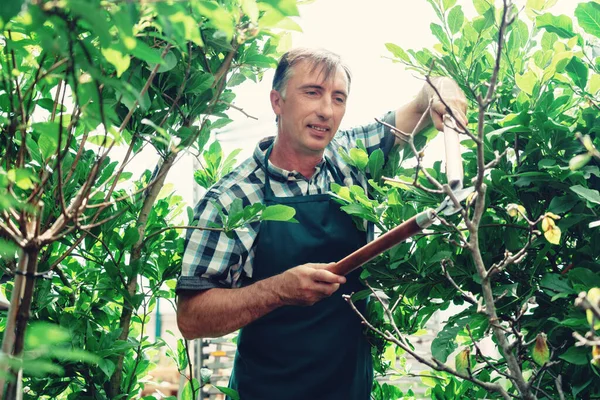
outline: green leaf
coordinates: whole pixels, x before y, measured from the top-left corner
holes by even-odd
[[[448,25],[450,30],[452,34],[458,33],[462,27],[464,23],[464,13],[460,5],[451,9],[448,15]]]
[[[580,185],[575,185],[570,187],[570,189],[583,199],[591,203],[600,204],[600,193],[596,190],[586,188]]]
[[[288,221],[292,220],[296,212],[294,208],[288,206],[282,205],[272,205],[274,206],[269,206],[264,209],[261,215],[261,221]]]
[[[211,73],[198,72],[194,72],[190,77],[186,83],[185,89],[186,93],[195,94],[201,94],[212,86],[214,82],[214,77]]]
[[[131,50],[131,54],[135,57],[144,61],[149,64],[163,64],[164,62],[161,56],[161,51],[156,49],[152,48],[142,41],[138,39],[135,47]]]
[[[103,48],[101,51],[104,56],[108,62],[112,64],[115,68],[117,73],[117,77],[121,77],[122,74],[129,68],[130,64],[130,56],[122,53],[114,48],[110,47],[111,48]]]
[[[552,50],[555,43],[559,40],[559,36],[556,33],[552,32],[545,31],[542,36],[541,43],[543,51],[544,50]]]
[[[296,0],[259,0],[259,4],[264,3],[269,5],[280,13],[284,16],[300,16],[297,5]]]
[[[589,69],[578,57],[572,57],[566,68],[567,73],[571,78],[577,86],[585,90],[587,85]]]
[[[240,396],[239,396],[238,392],[233,389],[227,387],[217,386],[213,386],[217,389],[226,395],[232,399],[230,400],[240,400]]]
[[[529,39],[529,31],[527,26],[524,22],[520,20],[516,20],[511,26],[510,37],[508,41],[508,50],[514,53],[521,50],[527,43]]]
[[[252,22],[256,23],[258,19],[259,15],[259,10],[257,5],[256,0],[241,0],[241,4],[240,5],[242,10],[244,14],[248,16]]]
[[[30,375],[38,377],[43,377],[50,374],[60,375],[64,374],[64,369],[60,366],[49,361],[39,359],[35,360],[23,360],[22,365],[23,370],[24,374]]]
[[[138,229],[132,226],[126,229],[123,238],[122,248],[128,248],[137,242],[139,238],[139,234]]]
[[[110,360],[106,358],[101,358],[98,363],[98,366],[106,376],[108,378],[110,378],[114,372],[116,367],[114,363]]]
[[[198,390],[199,391],[201,386],[197,379],[193,378],[195,379],[189,380],[187,380],[182,390],[181,397],[179,398],[184,399],[194,399],[194,393],[198,394]]]
[[[12,169],[7,172],[7,178],[21,189],[26,190],[32,189],[34,186],[34,181],[38,181],[36,176],[31,170],[24,169],[18,168],[20,169]]]
[[[15,254],[18,252],[19,248],[15,243],[2,239],[0,239],[0,257],[4,260],[11,260],[15,258]]]
[[[447,10],[454,6],[456,4],[457,0],[442,0],[442,3],[444,10]]]
[[[529,70],[522,74],[515,74],[515,80],[517,87],[530,96],[532,95],[535,86],[537,82],[537,77],[533,71]]]
[[[588,354],[590,349],[584,346],[578,347],[572,346],[564,353],[559,356],[559,358],[568,362],[575,365],[586,365],[589,363]]]
[[[364,150],[356,148],[351,148],[349,152],[350,157],[353,162],[354,165],[361,170],[365,169],[369,161],[368,154]]]
[[[67,329],[57,325],[44,322],[35,322],[27,329],[25,338],[26,348],[30,350],[36,349],[42,346],[48,346],[63,343],[69,340],[72,337]]]
[[[443,28],[439,25],[435,23],[431,23],[430,25],[430,29],[433,34],[446,48],[450,48],[450,41]]]
[[[224,8],[220,6],[216,1],[200,1],[192,3],[200,14],[210,20],[210,25],[224,33],[229,43],[233,37],[235,25],[232,15]],[[199,31],[197,25],[194,30]]]
[[[592,95],[596,95],[599,90],[600,92],[600,74],[593,74],[590,79],[589,84],[589,91]]]
[[[173,52],[169,51],[165,56],[163,60],[163,61],[157,71],[159,73],[167,72],[171,70],[176,66],[178,62],[177,58]],[[147,68],[152,69],[154,68],[156,64],[149,64]]]
[[[577,4],[578,5],[575,11],[575,15],[578,21],[578,23],[583,29],[587,33],[595,36],[600,38],[600,3],[590,1],[590,2]]]
[[[484,31],[493,26],[495,21],[495,11],[493,7],[490,7],[483,15],[474,19],[472,23],[474,29],[479,33]]]
[[[446,362],[448,357],[458,346],[456,342],[457,333],[462,330],[468,321],[468,318],[462,318],[452,322],[449,321],[433,340],[431,344],[431,352],[433,357],[444,363]]]
[[[98,356],[82,349],[64,348],[54,346],[49,349],[50,355],[54,358],[63,361],[82,362],[90,364],[98,364],[102,359]]]
[[[482,15],[488,11],[492,5],[489,0],[473,0],[473,4],[478,14]]]
[[[405,62],[410,63],[410,58],[408,55],[402,48],[395,44],[391,43],[386,43],[385,45],[388,51],[390,51],[394,56],[395,57]]]
[[[368,167],[371,176],[375,179],[379,179],[385,162],[385,157],[383,151],[380,149],[376,149],[369,157]]]
[[[558,274],[546,273],[542,278],[540,282],[540,286],[557,293],[566,293],[573,294],[577,293],[573,289],[569,281],[560,275]]]
[[[3,4],[0,8],[0,29],[11,19],[16,16],[20,12],[22,7],[24,3],[24,0],[3,0]]]
[[[195,17],[182,11],[179,11],[167,16],[168,20],[172,23],[174,30],[187,41],[190,41],[199,46],[203,46],[204,44],[200,32],[199,24]],[[192,4],[197,6],[203,2],[192,2]]]
[[[57,152],[58,144],[59,127],[58,122],[41,122],[39,123],[32,124],[33,131],[39,132],[38,145],[41,153],[44,160],[46,160]]]
[[[179,371],[183,371],[187,368],[188,364],[188,359],[185,344],[183,340],[182,339],[178,339],[177,344],[177,366]]]
[[[555,16],[549,13],[536,17],[536,23],[539,28],[543,28],[549,32],[553,32],[560,36],[560,37],[569,39],[574,36],[572,21],[568,16],[564,15]]]

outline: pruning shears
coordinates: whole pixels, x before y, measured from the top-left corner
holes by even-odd
[[[429,227],[439,215],[449,216],[458,212],[463,208],[459,205],[474,192],[474,187],[463,188],[463,181],[464,175],[459,137],[454,120],[448,116],[444,116],[444,136],[446,160],[446,172],[448,183],[453,196],[446,196],[437,208],[430,208],[412,217],[334,264],[329,270],[339,275],[346,275],[385,251]]]

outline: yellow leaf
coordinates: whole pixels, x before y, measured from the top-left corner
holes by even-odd
[[[512,204],[508,204],[507,207],[506,207],[508,215],[512,217],[517,217],[519,212],[518,211],[518,205],[516,204]]]
[[[600,346],[594,345],[592,348],[592,358],[591,363],[597,367],[600,367]]]
[[[466,200],[466,205],[469,206],[473,204],[477,197],[477,192],[472,192],[474,193],[469,194]]]
[[[547,232],[552,229],[555,225],[554,220],[551,218],[547,216],[545,216],[542,221],[542,231],[546,233]]]
[[[524,206],[520,205],[518,205],[519,214],[517,219],[518,221],[522,220],[524,215],[526,214],[526,210]]]
[[[471,369],[470,360],[470,349],[466,348],[457,354],[455,358],[455,370],[461,374],[465,375],[467,374],[469,369]]]
[[[600,307],[600,288],[591,288],[587,293],[587,299],[591,304],[597,306],[595,307]],[[594,324],[594,330],[600,330],[600,320],[597,318],[594,318],[594,315],[592,311],[588,309],[586,312],[587,320],[590,325]],[[595,323],[594,320],[595,319]]]
[[[112,48],[102,48],[101,51],[107,61],[114,66],[117,73],[117,77],[119,77],[129,68],[130,62],[130,56]]]
[[[558,245],[560,243],[561,231],[559,227],[554,225],[552,228],[544,232],[545,237],[550,243]],[[554,224],[554,222],[551,223]]]
[[[591,76],[589,84],[589,90],[592,95],[595,95],[600,89],[600,74],[595,74]]]
[[[576,156],[572,158],[569,162],[569,166],[570,170],[575,171],[580,169],[587,165],[588,163],[591,159],[592,155],[588,153],[584,153]]]
[[[550,356],[545,333],[541,333],[537,335],[534,348],[533,347],[532,357],[535,362],[540,366],[542,366],[549,361]]]
[[[592,141],[591,137],[588,135],[584,135],[582,141],[583,143],[586,149],[586,150],[590,151],[590,152],[594,150],[595,148]],[[598,75],[599,76],[600,78],[600,75]]]
[[[389,345],[386,349],[383,355],[385,360],[389,362],[392,368],[396,368],[396,354],[395,350],[396,346],[394,345]]]

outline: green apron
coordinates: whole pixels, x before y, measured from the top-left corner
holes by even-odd
[[[347,276],[347,282],[333,295],[309,307],[285,306],[275,310],[241,329],[235,361],[229,387],[238,391],[241,400],[369,400],[373,376],[370,347],[364,336],[359,318],[342,298],[342,294],[349,294],[364,289],[359,280],[360,269]],[[366,234],[357,229],[351,219],[328,194],[311,195],[295,197],[275,197],[271,188],[267,168],[265,182],[265,205],[283,204],[295,208],[297,223],[270,221],[261,222],[253,266],[253,276],[250,283],[279,274],[293,267],[307,263],[326,263],[338,261],[366,243]],[[338,184],[343,184],[339,174],[326,158],[325,164]],[[365,312],[366,302],[357,302],[358,309]],[[265,160],[265,168],[272,149],[268,148]]]

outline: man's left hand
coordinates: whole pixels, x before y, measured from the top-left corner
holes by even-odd
[[[431,77],[431,82],[437,91],[433,89],[429,83],[425,84],[419,95],[419,100],[420,106],[424,112],[431,103],[430,113],[433,124],[440,131],[444,130],[443,116],[447,114],[451,115],[465,127],[467,123],[466,113],[467,109],[467,101],[464,93],[455,81],[447,77]],[[448,112],[448,107],[452,112]]]

